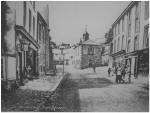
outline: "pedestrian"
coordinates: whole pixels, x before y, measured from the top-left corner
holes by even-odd
[[[116,75],[116,79],[117,83],[121,83],[121,68],[119,64],[118,65],[117,74]]]
[[[117,70],[118,68],[116,64],[114,67],[114,73],[116,77],[116,83],[118,83],[117,72]]]
[[[113,66],[112,71],[112,76],[116,75],[115,74],[115,66]]]
[[[89,67],[91,68],[92,67],[92,63],[90,59],[89,61]]]
[[[110,77],[111,68],[109,66],[108,71],[108,77]]]
[[[127,68],[128,82],[131,83],[131,72],[130,65],[128,65]]]
[[[93,61],[92,65],[94,73],[96,73],[96,63]]]
[[[125,78],[125,73],[126,75],[125,66],[123,63],[122,68],[121,74],[123,78],[124,80]]]

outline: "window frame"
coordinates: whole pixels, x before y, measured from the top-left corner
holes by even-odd
[[[31,23],[32,18],[31,20],[32,16],[30,8],[29,10],[29,31],[31,34],[31,25],[32,21]]]

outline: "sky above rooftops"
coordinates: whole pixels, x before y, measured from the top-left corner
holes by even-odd
[[[127,6],[130,2],[128,1],[114,1],[116,2],[110,1],[95,1],[97,2],[89,1],[64,1],[66,2],[60,1],[52,1],[48,2],[48,1],[44,3],[48,3],[49,7],[49,22],[51,31],[50,33],[52,37],[52,40],[58,44],[62,42],[67,43],[74,44],[79,42],[83,35],[84,30],[85,32],[85,27],[87,24],[87,30],[90,35],[90,39],[94,40],[97,38],[104,38],[105,33],[107,32],[113,23],[123,11]],[[105,39],[101,39],[102,41]]]

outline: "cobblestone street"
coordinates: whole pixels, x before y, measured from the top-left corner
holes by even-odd
[[[74,73],[73,68],[72,69],[69,67],[64,68],[69,71],[73,72],[69,74],[68,73],[66,77],[53,94],[51,94],[48,90],[47,92],[43,91],[39,91],[27,90],[19,89],[16,93],[7,95],[2,95],[2,111],[42,111],[40,112],[47,111],[47,112],[54,111],[60,112],[58,111],[67,112],[77,112],[81,111],[85,112],[98,111],[96,112],[107,111],[111,112],[114,111],[122,111],[120,112],[129,111],[136,112],[140,111],[147,112],[149,104],[148,99],[148,90],[143,88],[141,83],[140,85],[135,83],[129,84],[116,84],[113,80],[114,77],[109,78],[106,74],[106,71],[103,72],[104,75],[102,75],[98,72],[102,72],[103,68],[103,67],[99,68],[97,69],[97,73],[95,73],[91,72],[91,69],[87,69],[83,71],[84,73],[81,72],[81,70],[76,70],[76,74]]]

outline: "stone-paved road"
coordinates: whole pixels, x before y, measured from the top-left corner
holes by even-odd
[[[43,105],[39,110],[42,111],[55,111],[60,112],[58,111],[69,112],[77,112],[81,111],[80,104],[79,89],[90,88],[98,88],[105,87],[113,83],[104,78],[88,78],[76,79],[72,79],[71,75],[68,75],[67,79],[62,83],[56,91],[51,98],[48,98]]]
[[[47,99],[47,100],[44,105],[43,108],[41,107],[40,111],[55,111],[72,112],[76,112],[80,111],[85,112],[136,112],[140,112],[138,111],[148,112],[149,110],[149,95],[148,90],[138,86],[135,84],[116,84],[106,77],[102,76],[97,73],[95,76],[95,73],[83,73],[75,71],[69,70],[72,72],[71,73],[67,80],[63,82],[63,83],[59,89],[58,87],[58,89],[52,98],[53,99]],[[98,75],[100,77],[95,77]]]
[[[97,69],[97,73],[93,73],[91,69],[89,70],[77,70],[65,69],[70,73],[64,80],[57,89],[51,97],[45,95],[50,92],[42,92],[26,90],[17,90],[19,91],[18,95],[14,94],[9,96],[8,94],[6,101],[2,96],[2,111],[39,111],[44,112],[44,111],[48,112],[55,111],[60,112],[58,111],[67,112],[76,112],[80,111],[87,112],[128,112],[132,111],[133,112],[139,112],[137,111],[148,112],[149,110],[149,90],[144,88],[143,87],[142,85],[131,83],[133,84],[115,84],[114,81],[113,77],[109,78],[107,76],[105,70],[107,69],[99,68],[100,70]],[[44,96],[45,100],[42,100]],[[5,96],[7,95],[2,95]],[[13,105],[11,106],[8,105]]]

